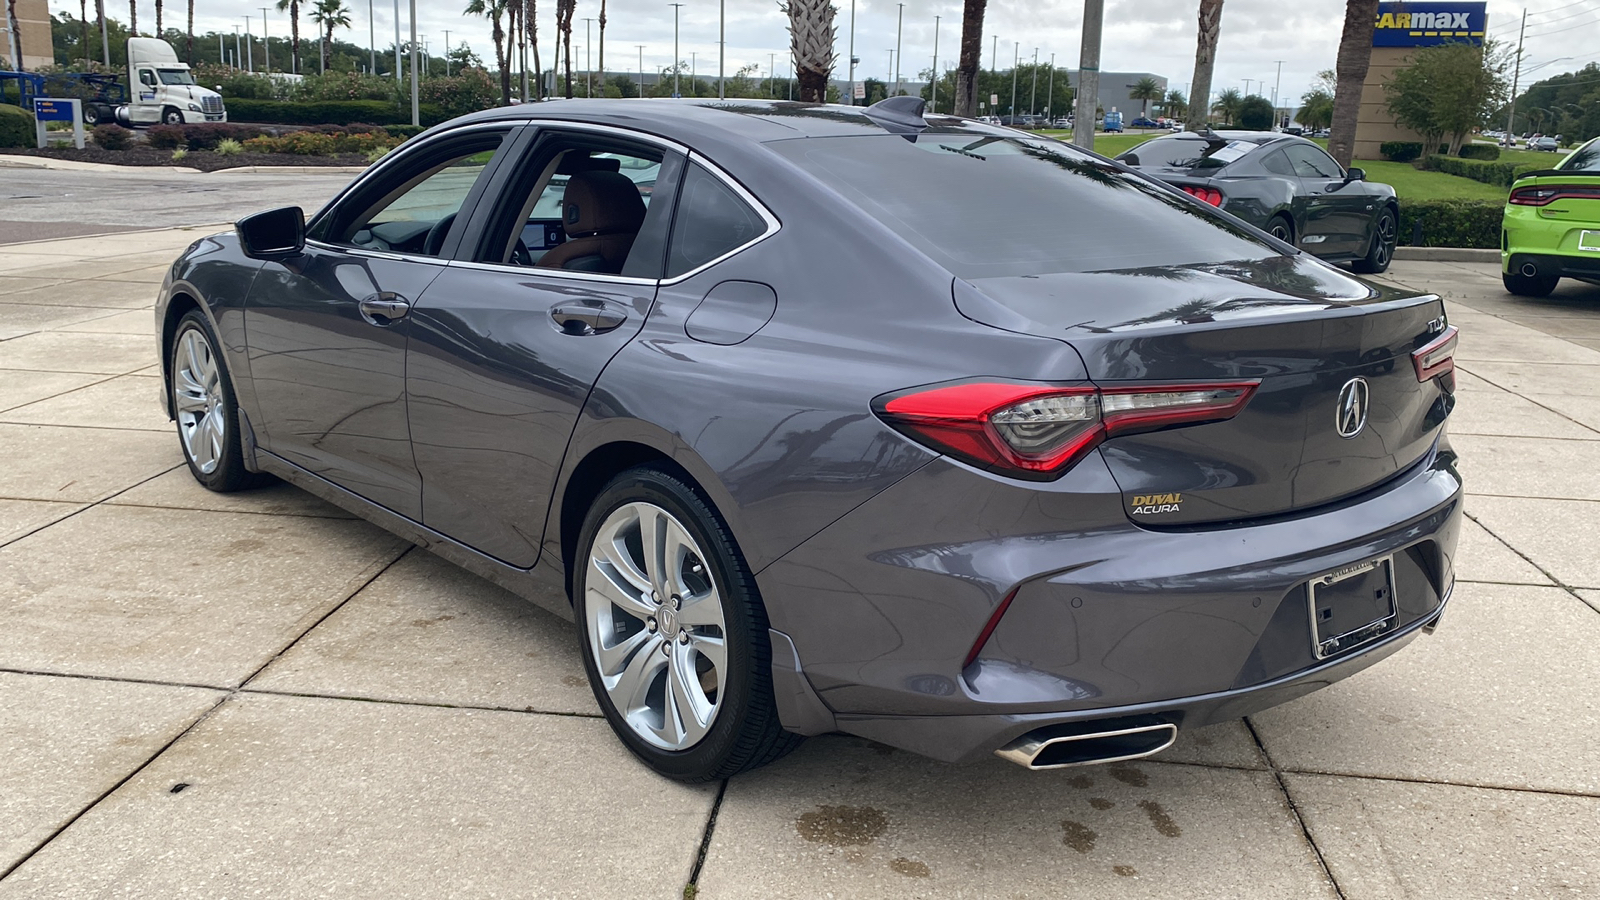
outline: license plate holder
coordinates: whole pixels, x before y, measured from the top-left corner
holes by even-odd
[[[1580,232],[1578,243],[1578,249],[1591,252],[1600,252],[1600,231],[1588,230],[1584,230]]]
[[[1377,639],[1393,630],[1397,620],[1393,557],[1385,557],[1345,567],[1313,578],[1307,583],[1307,598],[1312,627],[1313,649],[1316,659],[1324,659]]]

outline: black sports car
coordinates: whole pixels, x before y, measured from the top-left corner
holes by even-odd
[[[1182,132],[1150,140],[1118,156],[1117,160],[1185,191],[1325,260],[1352,263],[1356,272],[1377,273],[1387,270],[1397,242],[1398,203],[1392,186],[1366,182],[1361,168],[1344,169],[1318,145],[1306,139],[1278,132]]]

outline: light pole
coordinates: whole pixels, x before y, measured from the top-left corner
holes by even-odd
[[[1045,110],[1046,117],[1049,118],[1053,110],[1053,86],[1055,70],[1054,59],[1056,54],[1052,53],[1050,59],[1050,73],[1049,84],[1047,92],[1047,104]]]
[[[691,51],[691,90],[694,96],[698,97],[697,80],[697,51]]]
[[[851,0],[850,29],[848,47],[849,56],[848,67],[848,104],[854,106],[856,102],[854,97],[855,85],[855,69],[857,62],[857,58],[854,52],[855,22],[856,12],[856,0]]]
[[[420,103],[418,61],[418,42],[416,8],[416,0],[410,0],[410,37],[411,77],[411,95],[412,127],[420,127]]]
[[[591,57],[590,48],[592,44],[590,24],[594,18],[584,17],[585,25],[584,66],[586,74],[586,83],[585,94],[586,98],[593,98],[593,72],[591,66]]]
[[[1032,84],[1030,96],[1030,107],[1029,114],[1033,115],[1036,109],[1037,79],[1037,68],[1038,48],[1035,48],[1032,64],[1033,71],[1032,76]]]
[[[897,24],[897,40],[894,58],[895,63],[894,74],[895,86],[894,95],[898,95],[901,90],[900,65],[902,58],[901,52],[903,25],[903,11],[905,3],[898,3]]]
[[[104,13],[103,6],[96,4],[99,11],[100,27],[102,40],[103,62],[108,69],[110,65],[109,44],[107,19]]]
[[[268,29],[267,14],[268,8],[260,8],[262,12],[264,53],[264,69],[267,74],[271,74],[270,57],[270,42],[268,34]]]
[[[646,45],[635,45],[638,49],[639,95],[641,99],[644,97],[644,84],[642,72],[642,51]]]
[[[769,90],[769,98],[775,99],[775,53],[769,53],[769,70],[768,74]]]
[[[673,97],[681,97],[679,74],[679,11],[684,4],[679,1],[668,4],[674,8],[674,52],[673,56],[674,86]]]
[[[450,75],[450,59],[449,54],[451,51],[450,39],[450,30],[444,30],[445,39],[444,59],[446,64],[446,73],[447,79]]]
[[[718,94],[719,99],[724,99],[725,34],[725,6],[726,0],[719,0],[719,43]]]
[[[236,37],[236,42],[234,62],[234,69],[240,68],[243,54],[240,30],[240,26],[235,23]]]
[[[932,76],[930,88],[931,108],[933,112],[937,114],[937,89],[939,77],[938,66],[938,51],[939,29],[941,16],[935,15],[935,27]]]
[[[1283,60],[1276,61],[1277,67],[1277,73],[1272,98],[1274,110],[1274,130],[1280,127],[1278,109],[1279,90],[1281,87],[1281,75]]]
[[[399,81],[403,80],[401,54],[400,11],[399,0],[394,0],[394,28],[395,60],[395,80]]]
[[[253,61],[253,32],[250,31],[248,23],[249,16],[242,17],[245,19],[244,32],[252,35],[252,39],[246,43],[246,57],[247,71],[254,74]]]
[[[1014,42],[1013,88],[1011,103],[1008,112],[1013,119],[1013,125],[1016,124],[1015,110],[1017,93],[1018,79],[1020,64],[1020,42]]]
[[[375,29],[375,8],[374,4],[375,0],[369,0],[369,45],[371,56],[371,62],[370,73],[376,77],[376,52]]]

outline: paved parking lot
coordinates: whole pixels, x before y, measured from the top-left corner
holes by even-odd
[[[844,736],[813,739],[786,760],[721,786],[679,787],[637,766],[610,736],[585,683],[572,627],[288,485],[223,497],[200,490],[183,469],[172,428],[159,413],[150,307],[166,263],[201,231],[163,230],[0,247],[0,899],[95,897],[858,897],[1465,898],[1600,896],[1600,549],[1593,520],[1600,504],[1600,288],[1569,284],[1545,302],[1506,298],[1491,265],[1399,262],[1392,279],[1445,294],[1464,335],[1454,436],[1471,493],[1457,594],[1439,632],[1353,679],[1263,715],[1190,733],[1167,755],[1133,764],[1032,773],[1000,761],[954,768]]]

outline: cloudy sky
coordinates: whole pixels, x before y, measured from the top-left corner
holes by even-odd
[[[1294,99],[1308,88],[1318,70],[1333,67],[1344,12],[1342,0],[1226,0],[1214,89],[1248,88],[1271,97],[1282,59],[1281,96]],[[1149,71],[1166,77],[1175,89],[1183,90],[1193,76],[1197,0],[1106,0],[1102,70]],[[909,78],[932,65],[936,15],[941,17],[938,46],[941,71],[954,63],[960,35],[961,0],[856,0],[855,45],[858,78],[892,76],[891,53],[896,43],[896,16],[904,6],[902,75]],[[988,68],[997,36],[1001,69],[1008,67],[1014,53],[1047,61],[1052,53],[1062,68],[1075,68],[1080,50],[1081,0],[989,0],[985,26],[983,65]],[[1600,0],[1528,0],[1527,70],[1537,79],[1600,59]],[[607,69],[636,68],[642,44],[646,70],[669,65],[672,59],[673,10],[666,0],[608,0]],[[788,72],[786,20],[774,0],[727,0],[727,72],[756,63],[764,74],[774,53],[779,74]],[[487,21],[461,16],[466,0],[418,0],[419,31],[437,54],[450,28],[450,41],[467,41],[484,59],[494,59]],[[685,0],[680,12],[680,59],[694,60],[701,77],[717,74],[718,12],[716,0]],[[253,14],[251,29],[260,35],[261,15],[254,1],[238,5],[222,0],[196,0],[197,31],[234,29],[248,8]],[[1490,35],[1514,42],[1524,3],[1490,1]],[[392,45],[395,17],[393,0],[371,0],[380,46]],[[575,69],[584,64],[583,16],[598,16],[599,0],[579,0],[573,33]],[[547,66],[554,38],[554,0],[541,0],[538,6],[543,57]],[[851,17],[850,0],[840,0],[838,17],[840,65],[835,75],[844,78]],[[355,28],[345,38],[366,44],[369,0],[348,0]],[[168,23],[182,24],[186,0],[165,0]],[[270,10],[268,27],[273,35],[287,34],[287,14]],[[142,28],[154,23],[154,0],[137,0]],[[125,0],[107,0],[108,12],[125,21],[128,9]],[[52,10],[78,12],[77,0],[49,0]],[[408,0],[401,0],[402,29],[408,30]]]

